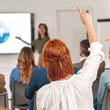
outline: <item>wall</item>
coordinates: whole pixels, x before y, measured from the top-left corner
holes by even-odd
[[[57,37],[57,28],[56,11],[59,9],[75,9],[76,4],[79,3],[80,3],[82,7],[86,7],[91,10],[93,15],[94,15],[93,20],[94,18],[94,24],[96,28],[97,24],[96,26],[96,20],[97,18],[110,17],[109,11],[110,11],[109,5],[107,4],[110,4],[110,1],[108,0],[0,0],[0,12],[31,12],[35,13],[35,29],[37,34],[37,27],[40,22],[44,22],[48,25],[49,29],[49,31],[51,38],[53,38]],[[7,89],[9,85],[9,78],[11,70],[16,65],[16,61],[17,55],[0,55],[0,73],[1,73],[5,74],[6,78],[7,86],[6,85]],[[13,19],[14,21],[14,18]]]

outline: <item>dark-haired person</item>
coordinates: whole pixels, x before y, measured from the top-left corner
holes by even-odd
[[[81,57],[80,62],[76,63],[73,65],[75,70],[75,72],[76,74],[79,70],[80,69],[84,66],[83,65],[90,53],[89,49],[90,47],[90,45],[89,40],[85,39],[86,40],[82,40],[80,43],[80,52],[79,53]]]
[[[85,39],[81,41],[80,44],[80,53],[79,51],[81,58],[80,62],[73,65],[75,73],[77,73],[83,66],[87,58],[90,54],[89,47],[90,49],[90,44],[88,39]],[[99,79],[101,75],[105,70],[105,61],[101,62],[101,63],[98,70],[97,78]]]
[[[76,75],[74,74],[73,73],[73,68],[72,61],[70,57],[70,53],[66,45],[61,41],[57,39],[48,41],[45,45],[42,52],[42,56],[43,64],[46,68],[47,69],[48,77],[51,82],[50,84],[46,85],[40,89],[37,93],[36,101],[37,109],[38,110],[94,110],[93,105],[92,86],[94,80],[96,79],[97,73],[98,68],[100,64],[104,57],[104,55],[102,51],[102,47],[103,47],[98,41],[96,35],[92,22],[92,19],[90,14],[85,11],[81,10],[81,9],[78,5],[78,10],[80,14],[81,18],[82,21],[88,33],[90,45],[90,54],[88,58],[86,60],[84,64],[82,69],[78,72],[81,73]]]
[[[24,82],[22,83],[28,85],[32,77],[33,79],[33,77],[37,80],[34,80],[37,86],[37,89],[44,85],[43,83],[42,85],[42,82],[45,82],[45,84],[48,83],[47,74],[45,73],[47,73],[46,69],[42,67],[43,68],[40,68],[36,67],[34,59],[34,55],[32,49],[29,47],[23,47],[20,52],[19,57],[18,55],[17,66],[11,71],[10,80],[10,89],[12,92],[12,85],[13,81],[19,81]],[[29,102],[29,109],[32,110],[33,110],[33,105],[34,101],[33,103],[34,92],[33,95],[30,99]],[[33,84],[32,82],[31,84]],[[33,87],[32,85],[31,87]]]
[[[25,41],[20,37],[15,37],[20,40],[26,44],[28,45],[32,45],[39,54],[39,59],[38,66],[41,66],[42,65],[41,58],[42,54],[41,56],[42,50],[45,44],[50,38],[49,37],[48,28],[46,24],[42,23],[40,25],[39,23],[38,30],[38,38],[33,41],[32,42],[31,44]]]

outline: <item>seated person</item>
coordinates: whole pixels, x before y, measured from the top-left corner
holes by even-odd
[[[80,43],[80,56],[82,57],[79,63],[77,63],[72,66],[74,66],[74,70],[76,74],[83,66],[87,58],[90,54],[89,47],[90,49],[90,45],[89,40],[85,39],[86,40],[82,40]],[[98,71],[97,78],[100,78],[100,75],[104,72],[105,68],[105,62],[103,61],[100,65]]]
[[[0,93],[3,93],[7,91],[5,87],[5,79],[4,75],[0,74]]]
[[[33,71],[30,81],[25,90],[25,94],[26,98],[32,100],[30,104],[30,110],[33,110],[34,102],[34,100],[35,92],[41,88],[43,86],[49,83],[49,81],[47,77],[47,72],[45,68],[41,67],[42,68],[37,68],[37,70],[35,71]]]
[[[97,96],[97,101],[96,110],[102,110],[102,102],[105,90],[109,85],[110,87],[110,70],[105,70],[105,72],[101,75],[100,80],[98,91]]]
[[[90,44],[88,40],[87,39],[83,40],[80,42],[80,52],[79,53],[81,57],[80,62],[73,65],[75,67],[73,68],[77,70],[76,73],[80,70],[78,69],[80,69],[84,66],[83,65],[90,53],[89,48],[90,48]]]
[[[42,84],[43,86],[42,81],[46,82],[47,81],[48,83],[47,76],[45,68],[37,68],[35,64],[34,57],[32,49],[28,47],[24,47],[24,49],[23,47],[18,57],[17,67],[14,68],[11,73],[10,80],[10,89],[12,92],[12,83],[14,80],[17,81],[22,81],[24,85],[25,84],[26,84],[28,85],[30,81],[30,78],[34,78],[33,77],[37,79],[33,81],[38,84],[38,87],[39,89]],[[33,100],[30,100],[33,98],[30,98],[29,103],[29,109],[32,110],[34,109],[32,109],[33,105]],[[30,92],[29,90],[28,94]]]
[[[25,84],[28,84],[30,80],[31,76],[31,75],[34,69],[35,70],[37,68],[35,64],[33,52],[31,48],[29,47],[26,47],[22,48],[18,57],[17,67],[14,68],[11,73],[10,80],[10,90],[12,90],[12,84],[13,80],[18,81],[22,81],[24,85]]]
[[[89,41],[91,46],[90,48],[90,52],[91,52],[89,56],[86,60],[82,68],[77,75],[73,74],[73,70],[72,61],[70,55],[70,53],[66,45],[61,41],[57,39],[48,41],[45,45],[42,52],[43,57],[42,55],[43,64],[46,68],[48,72],[48,77],[51,82],[40,89],[37,93],[36,101],[37,109],[38,110],[94,110],[93,106],[92,87],[93,81],[96,79],[97,73],[98,68],[101,62],[104,58],[104,53],[103,55],[102,48],[103,46],[98,42],[94,28],[92,24],[92,19],[90,14],[83,10],[78,6],[78,10],[80,14],[81,18],[82,21],[85,26],[89,36]]]

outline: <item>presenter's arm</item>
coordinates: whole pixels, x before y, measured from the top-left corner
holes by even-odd
[[[20,37],[16,36],[15,38],[19,40],[28,45],[31,45],[31,43],[27,42]]]

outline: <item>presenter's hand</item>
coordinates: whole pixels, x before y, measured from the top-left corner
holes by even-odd
[[[80,6],[81,5],[77,5],[77,10],[79,11],[80,17],[82,22],[86,27],[92,25],[92,18],[90,13],[86,10],[82,10]]]
[[[21,40],[21,37],[17,36],[14,37],[16,38],[20,40]]]

